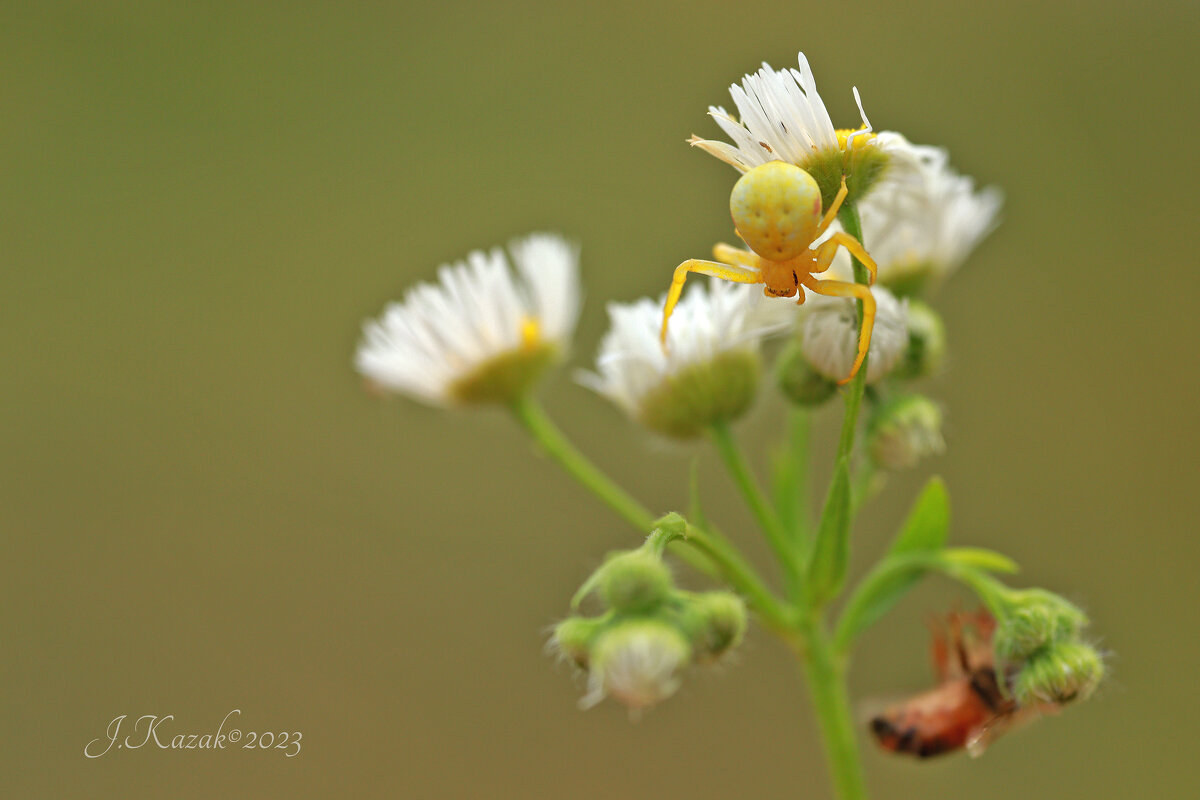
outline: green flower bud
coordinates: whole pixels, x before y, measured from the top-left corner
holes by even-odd
[[[750,407],[756,394],[761,368],[759,355],[753,350],[731,350],[717,354],[710,360],[701,361],[685,366],[676,373],[664,376],[660,384],[642,398],[639,410],[639,420],[652,430],[672,438],[683,439],[697,437],[717,422],[729,422],[741,417]]]
[[[877,410],[870,423],[868,433],[868,445],[872,460],[878,466],[887,470],[900,470],[914,467],[920,459],[940,453],[944,450],[944,441],[941,434],[942,414],[937,405],[927,398],[919,395],[906,395],[894,399],[886,403]]]
[[[911,298],[908,304],[908,328],[909,340],[906,352],[894,373],[897,377],[911,379],[934,375],[940,372],[944,364],[946,349],[946,334],[944,325],[939,315],[925,303]]]
[[[713,661],[741,643],[747,626],[747,614],[744,601],[732,592],[716,591],[689,596],[681,613],[681,623],[691,642],[697,662]]]
[[[785,346],[775,365],[775,376],[778,386],[786,397],[796,405],[807,407],[815,407],[824,403],[836,393],[836,383],[815,370],[804,354],[800,338],[793,338]]]
[[[576,616],[562,621],[555,627],[549,644],[551,649],[563,656],[569,658],[582,669],[588,669],[591,649],[596,639],[608,621],[608,617],[596,618],[586,618]]]
[[[471,372],[454,381],[448,388],[448,393],[456,402],[466,405],[493,404],[507,404],[524,395],[539,379],[546,369],[557,361],[560,351],[552,345],[541,343],[498,355],[479,365]]]
[[[1049,703],[1062,704],[1077,699],[1085,699],[1096,689],[1103,677],[1105,669],[1102,657],[1094,648],[1080,641],[1060,641],[1035,653],[1022,667],[1014,682],[1014,693],[1019,704],[1030,706]]]
[[[607,606],[618,612],[634,614],[650,612],[663,603],[674,588],[670,571],[660,558],[652,552],[640,549],[612,555],[601,568],[598,578],[600,594]]]
[[[681,632],[667,623],[652,619],[635,619],[623,622],[608,629],[599,637],[591,651],[588,693],[580,703],[586,708],[594,705],[609,695],[634,711],[656,704],[676,691],[680,682],[678,674],[691,660],[691,648]]]
[[[1086,615],[1078,608],[1060,596],[1042,589],[1011,590],[1005,597],[1006,608],[999,621],[994,640],[995,651],[998,658],[1009,663],[1019,663],[1031,658],[1041,650],[1056,643],[1073,640],[1088,623]]]

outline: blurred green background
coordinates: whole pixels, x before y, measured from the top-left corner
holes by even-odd
[[[1006,191],[1004,223],[938,298],[951,332],[952,368],[929,389],[948,406],[947,455],[893,483],[857,528],[855,569],[867,565],[929,473],[946,475],[954,505],[953,540],[1003,550],[1025,566],[1018,582],[1055,588],[1087,607],[1112,674],[1097,699],[1004,739],[978,762],[959,756],[921,765],[866,749],[867,778],[876,798],[1182,797],[1195,792],[1200,660],[1197,632],[1197,364],[1196,145],[1200,8],[1196,3],[720,3],[313,4],[6,3],[0,7],[0,287],[3,582],[3,724],[0,754],[6,797],[829,797],[823,764],[794,663],[778,642],[756,631],[730,667],[691,674],[680,694],[633,725],[611,704],[583,714],[574,705],[583,687],[542,653],[545,632],[602,554],[636,538],[529,446],[501,413],[440,413],[367,395],[350,364],[361,322],[441,263],[534,229],[560,230],[582,242],[587,296],[573,366],[586,365],[605,326],[603,302],[663,291],[673,265],[732,235],[725,202],[736,173],[683,143],[689,134],[718,135],[705,107],[729,102],[727,86],[764,61],[787,67],[805,50],[836,124],[855,125],[854,84],[875,126],[949,148],[956,167]],[[761,555],[744,513],[708,450],[659,448],[562,371],[543,391],[549,409],[588,452],[657,510],[684,504],[687,463],[699,452],[710,511]],[[932,579],[864,638],[851,677],[864,706],[928,684],[925,621],[962,595]],[[211,732],[230,709],[242,708],[241,729],[303,731],[302,753],[123,751],[88,761],[82,750],[118,714],[175,714],[174,732]],[[780,404],[768,395],[740,431],[759,453],[779,434]],[[816,457],[828,461],[837,413],[827,413]]]

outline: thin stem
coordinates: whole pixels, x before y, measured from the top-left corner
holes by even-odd
[[[811,415],[807,409],[797,406],[791,406],[788,411],[788,434],[787,439],[778,456],[775,473],[775,502],[781,522],[790,533],[797,550],[806,550],[808,545],[810,518],[808,479],[809,465],[809,446],[811,423]],[[805,560],[802,553],[799,561]]]
[[[525,395],[513,403],[512,410],[517,419],[545,451],[582,485],[598,497],[620,516],[641,532],[649,534],[656,517],[609,478],[582,455],[549,418],[534,398]]]
[[[786,584],[790,598],[796,595],[798,583],[798,570],[794,552],[790,542],[790,537],[764,495],[739,449],[727,423],[717,421],[710,428],[714,444],[784,570]]]
[[[636,529],[647,534],[651,534],[658,519],[590,462],[574,446],[549,418],[536,400],[526,395],[512,405],[513,414],[540,446],[586,489],[590,490]],[[708,574],[717,574],[747,598],[748,603],[773,628],[779,631],[787,629],[792,623],[787,610],[771,593],[757,574],[736,549],[717,533],[689,524],[687,539],[678,542],[673,551],[694,567]]]
[[[793,614],[766,587],[756,572],[744,559],[738,551],[722,539],[695,525],[689,525],[686,543],[697,548],[720,567],[722,574],[733,587],[746,598],[749,605],[760,614],[764,622],[781,635],[789,634],[794,626]]]
[[[818,621],[810,619],[800,626],[801,641],[793,641],[793,645],[801,659],[807,684],[822,735],[830,777],[841,800],[864,800],[866,793],[846,682],[846,663],[834,651],[827,633]]]
[[[852,451],[868,366],[869,353],[864,359],[857,374],[851,382],[845,398],[845,414],[838,447],[838,457],[849,458]],[[857,210],[853,203],[845,202],[839,212],[838,218],[845,232],[862,242],[861,226]],[[852,257],[855,282],[866,285],[869,280],[869,274],[865,266],[856,258]],[[862,301],[855,301],[860,327],[863,313]]]
[[[870,459],[864,459],[858,468],[855,476],[853,489],[851,497],[851,511],[852,517],[857,515],[858,511],[882,489],[886,479],[885,475],[880,473]]]

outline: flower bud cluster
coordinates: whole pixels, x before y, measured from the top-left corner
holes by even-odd
[[[1013,692],[1021,705],[1055,704],[1060,705],[1076,699],[1086,699],[1102,681],[1105,669],[1101,654],[1080,637],[1089,620],[1080,609],[1061,597],[1042,589],[1012,590],[1003,596],[1003,607],[994,641],[996,657],[1018,670],[1013,681]]]
[[[645,547],[612,554],[581,588],[583,595],[594,590],[603,606],[603,612],[596,617],[572,616],[556,625],[549,646],[588,673],[588,691],[580,704],[587,709],[609,696],[633,710],[649,707],[669,697],[679,688],[682,672],[692,663],[711,663],[738,645],[744,634],[747,621],[746,607],[739,596],[725,591],[694,593],[676,588],[669,570],[655,550]]]

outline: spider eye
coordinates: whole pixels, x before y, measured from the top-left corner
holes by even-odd
[[[735,185],[731,193],[730,208],[736,229],[748,246],[758,255],[771,261],[783,261],[800,255],[811,243],[821,218],[821,194],[816,181],[804,170],[789,163],[773,161],[754,168],[744,174]]]

